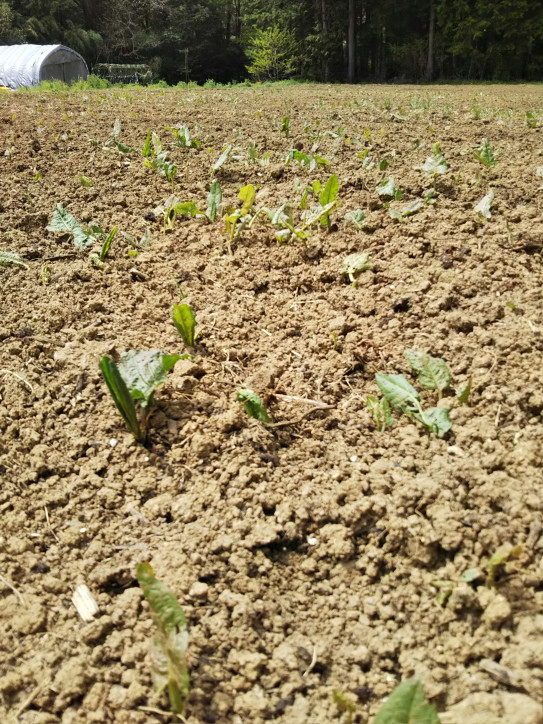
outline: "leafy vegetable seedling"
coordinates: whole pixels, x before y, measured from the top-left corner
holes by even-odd
[[[222,189],[219,181],[215,179],[211,182],[207,200],[206,217],[212,222],[216,221],[220,205],[222,202]]]
[[[417,678],[412,678],[400,683],[387,699],[375,717],[374,724],[441,724],[436,708],[426,700],[422,686]]]
[[[450,386],[451,380],[451,375],[446,362],[442,359],[417,350],[407,349],[406,355],[413,369],[418,376],[419,383],[424,389],[431,390],[437,390],[439,399],[442,397],[442,392]]]
[[[190,684],[186,655],[188,644],[187,622],[184,612],[176,598],[167,586],[156,578],[153,570],[149,563],[140,563],[136,568],[136,577],[150,608],[153,621],[156,627],[156,632],[152,640],[150,653],[151,661],[151,675],[154,687],[160,695],[167,687],[171,711],[176,715],[183,715],[184,703],[188,695]]]
[[[0,251],[0,266],[13,265],[23,267],[27,269],[29,268],[22,258],[18,253],[6,251]]]
[[[492,215],[490,210],[494,199],[494,192],[491,188],[490,190],[481,200],[474,208],[474,211],[478,213],[486,219],[490,219]]]
[[[376,381],[381,391],[388,401],[391,407],[422,423],[428,430],[442,437],[450,430],[452,426],[449,416],[449,408],[443,407],[434,407],[423,410],[419,393],[402,374],[390,374],[376,373]]]
[[[191,137],[190,130],[186,124],[181,124],[170,128],[173,133],[175,140],[175,145],[181,148],[200,148],[201,143]]]
[[[483,137],[482,141],[481,146],[474,150],[473,155],[474,153],[475,158],[488,168],[494,168],[498,162],[494,153],[487,139]]]
[[[240,389],[237,393],[237,400],[242,403],[246,412],[249,417],[254,418],[262,422],[269,423],[270,419],[267,412],[262,404],[260,397],[256,393],[249,389]]]
[[[385,432],[387,427],[392,427],[394,423],[394,419],[391,414],[389,402],[386,397],[380,398],[373,395],[368,395],[366,399],[366,405],[368,409],[373,416],[378,432]]]
[[[280,132],[286,137],[284,138],[288,138],[290,134],[290,117],[286,116],[283,116],[280,126]]]
[[[360,231],[364,229],[365,214],[362,209],[355,209],[357,210],[352,210],[346,213],[344,219],[344,226],[350,223],[358,230]]]
[[[344,274],[348,275],[350,281],[353,287],[356,287],[357,278],[362,272],[371,268],[371,261],[367,253],[362,252],[360,253],[355,253],[348,256],[343,260],[341,269]]]
[[[106,383],[116,405],[128,428],[137,440],[141,442],[146,441],[148,424],[154,401],[154,394],[157,388],[165,381],[167,373],[172,369],[181,356],[176,354],[168,355],[158,350],[142,351],[130,350],[123,355],[118,366],[113,360],[106,356],[101,358],[100,367]],[[136,402],[141,409],[141,414],[138,414]]]
[[[195,335],[196,320],[192,308],[186,303],[175,305],[172,310],[172,320],[177,330],[183,339],[186,346],[193,347],[198,335]]]
[[[391,199],[400,200],[402,195],[401,189],[397,186],[392,178],[384,178],[381,182],[377,187],[377,192],[380,197],[386,199]]]

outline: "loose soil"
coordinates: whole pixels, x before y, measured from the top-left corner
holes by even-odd
[[[542,208],[543,124],[540,87],[305,87],[86,91],[69,94],[5,93],[0,99],[0,149],[14,148],[1,158],[0,250],[20,253],[28,267],[0,266],[0,600],[0,720],[25,724],[152,723],[169,721],[167,698],[152,693],[148,650],[153,624],[134,575],[137,562],[148,561],[179,599],[189,619],[191,691],[186,708],[187,722],[284,723],[369,722],[398,681],[417,674],[445,724],[533,724],[543,721],[543,401]],[[276,208],[288,199],[296,209],[305,184],[338,173],[341,204],[328,231],[315,229],[309,241],[278,244],[271,225],[257,223],[229,246],[219,224],[178,217],[173,231],[163,234],[161,206],[172,191],[167,179],[145,165],[140,152],[148,129],[156,130],[178,169],[174,194],[205,209],[212,165],[227,142],[239,149],[217,174],[226,203],[235,206],[243,184],[259,185],[255,205]],[[157,393],[148,446],[137,444],[123,425],[99,371],[99,358],[133,348],[187,352],[170,319],[171,307],[183,297],[195,309],[200,337],[190,359],[181,360]],[[443,440],[398,414],[393,428],[380,434],[366,408],[367,394],[377,394],[375,372],[404,373],[416,385],[405,355],[407,347],[425,351],[448,361],[456,390],[471,376],[473,389],[467,406],[454,403],[454,390],[445,393],[454,428]],[[123,229],[138,240],[150,228],[152,241],[135,257],[119,231],[101,271],[64,236],[46,230],[57,202],[82,222]],[[436,180],[435,202],[399,224],[375,191],[382,176],[391,176],[404,192],[399,209],[434,185],[420,169],[437,140],[451,168]],[[464,571],[477,566],[484,575],[490,556],[518,545],[521,551],[500,568],[495,588],[459,581]],[[247,417],[235,394],[243,386],[259,393],[275,424],[268,426]],[[342,260],[352,252],[368,252],[373,264],[353,287],[341,270]],[[100,609],[93,621],[85,624],[72,602],[73,591],[87,584]],[[284,160],[292,146],[330,160],[328,168],[309,171]],[[171,148],[171,125],[187,123],[200,149]],[[484,136],[499,154],[497,167],[488,170],[472,156]],[[123,154],[109,141],[116,117],[122,123],[121,141],[137,150]],[[473,209],[491,187],[495,196],[488,221]],[[367,213],[363,231],[343,219],[354,208]],[[453,592],[443,606],[436,599],[436,581],[448,581]],[[361,168],[364,148],[378,164],[372,171]],[[343,711],[335,691],[352,701],[355,714]],[[290,116],[290,138],[279,132],[282,116]],[[247,154],[250,139],[259,153],[254,163]],[[432,391],[421,393],[427,406],[437,403]],[[535,112],[535,128],[526,122],[525,111]],[[82,187],[80,173],[96,182]]]

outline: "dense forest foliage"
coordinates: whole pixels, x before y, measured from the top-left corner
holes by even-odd
[[[260,80],[294,77],[328,82],[393,81],[445,79],[537,80],[543,77],[543,1],[537,0],[0,0],[0,44],[20,43],[64,43],[82,54],[91,68],[97,62],[129,63],[142,62],[150,64],[156,76],[172,83],[188,79],[200,82],[210,79],[223,82],[251,77]]]

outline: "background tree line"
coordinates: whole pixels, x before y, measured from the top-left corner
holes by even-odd
[[[173,83],[185,79],[185,48],[188,52],[189,79],[201,82],[210,79],[223,82],[251,77],[262,79],[294,76],[319,81],[411,81],[438,79],[538,80],[543,77],[543,2],[534,0],[0,0],[0,44],[29,43],[64,43],[81,53],[91,67],[97,62],[131,63],[142,62],[150,64],[156,76]]]

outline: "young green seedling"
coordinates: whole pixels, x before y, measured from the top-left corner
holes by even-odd
[[[163,232],[165,235],[167,230],[171,231],[174,229],[176,220],[179,215],[184,216],[189,219],[205,215],[200,211],[199,211],[195,202],[193,201],[181,202],[173,193],[164,203],[164,215]]]
[[[230,144],[229,144],[223,148],[219,157],[212,167],[211,174],[211,179],[213,179],[214,175],[219,171],[228,160],[232,153],[234,147]]]
[[[449,408],[443,407],[428,408],[423,410],[419,393],[402,374],[389,374],[377,373],[375,377],[378,386],[392,408],[420,422],[430,431],[442,437],[450,430],[452,426],[449,416]]]
[[[283,116],[280,126],[280,132],[286,137],[284,138],[288,138],[290,134],[290,117],[286,116]]]
[[[237,400],[242,403],[245,410],[248,416],[269,424],[270,420],[267,412],[262,404],[260,397],[250,389],[240,389],[237,393]]]
[[[467,584],[476,583],[483,580],[484,577],[478,568],[470,568],[463,572],[457,580],[436,580],[432,581],[432,585],[437,589],[436,601],[441,607],[445,607],[447,603],[460,584]]]
[[[251,215],[256,195],[256,191],[253,185],[249,184],[241,188],[239,195],[239,199],[243,202],[240,208],[227,207],[225,215],[223,219],[226,234],[230,242],[238,238],[241,234],[243,230],[253,219]]]
[[[481,200],[474,208],[475,212],[480,214],[485,219],[490,219],[492,215],[490,210],[494,199],[494,192],[491,188],[490,190]]]
[[[23,267],[27,269],[29,268],[22,258],[18,253],[6,251],[0,251],[0,266],[4,266],[11,265]]]
[[[366,399],[366,405],[374,420],[378,431],[382,432],[386,431],[387,426],[392,427],[394,423],[394,419],[391,414],[389,402],[386,397],[379,398],[373,395],[368,395]]]
[[[329,165],[329,161],[317,154],[310,156],[302,152],[294,148],[289,151],[284,163],[288,164],[292,161],[299,163],[302,167],[307,167],[310,173],[318,167],[323,168]]]
[[[186,346],[193,347],[198,336],[195,333],[196,321],[194,313],[190,305],[184,303],[173,306],[172,310],[172,320],[177,330],[183,339]]]
[[[206,216],[212,223],[216,220],[219,212],[219,208],[222,201],[222,189],[219,181],[215,179],[211,182],[207,200]]]
[[[423,689],[418,679],[412,678],[400,683],[384,703],[375,717],[374,724],[441,724],[436,708],[426,700]]]
[[[350,210],[352,211],[347,212],[344,218],[344,227],[349,223],[355,226],[356,229],[360,231],[364,229],[365,213],[362,209]]]
[[[130,350],[123,355],[118,365],[107,356],[101,357],[100,368],[113,399],[130,432],[134,435],[135,439],[141,442],[146,441],[148,425],[154,401],[154,394],[156,390],[166,379],[167,374],[181,358],[180,354],[168,355],[158,350],[142,351]],[[141,410],[139,415],[136,403]]]
[[[191,138],[190,130],[186,124],[182,124],[174,127],[169,127],[169,130],[172,130],[175,141],[175,145],[181,148],[199,148],[202,144],[195,139]]]
[[[360,253],[355,253],[348,256],[343,260],[341,270],[344,274],[348,275],[350,281],[353,287],[356,287],[357,278],[362,272],[371,268],[371,261],[367,253],[362,252]]]
[[[319,202],[322,208],[332,205],[336,200],[338,195],[339,185],[337,174],[332,174],[319,195]],[[320,219],[320,225],[327,228],[329,230],[331,225],[330,220],[330,213],[324,213]]]
[[[401,189],[397,186],[392,178],[384,178],[381,182],[377,187],[377,192],[380,197],[384,199],[391,199],[400,200],[402,195]]]
[[[187,621],[183,610],[174,595],[165,584],[157,580],[149,563],[140,563],[136,569],[136,577],[151,610],[151,615],[157,630],[152,640],[150,653],[151,663],[151,677],[156,691],[160,694],[167,688],[171,710],[173,714],[181,716],[184,710],[184,703],[188,695],[190,684],[186,655],[188,640]]]
[[[518,545],[512,547],[504,547],[495,552],[491,557],[487,565],[487,575],[486,586],[491,588],[496,586],[496,578],[499,571],[508,561],[512,557],[518,557],[522,552],[522,546]]]
[[[488,168],[494,168],[498,162],[494,153],[487,139],[483,137],[482,141],[481,146],[473,151],[475,158]]]
[[[424,389],[431,390],[437,390],[439,400],[442,396],[442,392],[449,388],[451,381],[451,375],[446,362],[442,359],[417,350],[407,349],[406,354],[411,366],[418,376],[418,382]]]

